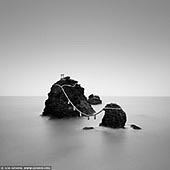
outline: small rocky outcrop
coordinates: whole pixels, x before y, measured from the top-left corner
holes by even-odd
[[[90,130],[94,129],[94,127],[84,127],[83,130]]]
[[[130,127],[136,130],[141,130],[142,128],[134,124],[131,124]]]
[[[100,126],[103,126],[113,128],[124,128],[127,118],[126,119],[126,114],[119,105],[118,105],[114,103],[109,103],[111,104],[107,104],[104,109],[105,113],[101,123],[100,122]]]
[[[88,99],[88,102],[92,105],[102,104],[102,101],[99,96],[91,94]]]
[[[88,115],[92,114],[95,112],[91,106],[88,102],[86,97],[84,94],[84,88],[82,88],[80,84],[77,83],[79,82],[72,79],[69,78],[71,77],[64,77],[52,85],[51,90],[48,94],[48,98],[45,102],[45,106],[42,116],[49,116],[53,118],[65,118],[78,117],[80,116],[80,112],[79,111],[86,113]],[[62,86],[65,92],[68,96],[70,100],[69,102],[68,99],[64,93],[61,87]],[[75,107],[74,108],[71,102],[73,103]]]

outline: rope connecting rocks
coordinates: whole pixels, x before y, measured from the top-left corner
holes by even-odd
[[[88,119],[89,121],[90,117],[94,117],[95,120],[97,118],[95,117],[103,111],[106,110],[111,110],[109,109],[116,110],[121,110],[121,108],[117,108],[105,107],[99,111],[94,113],[90,115],[87,114],[78,109],[70,99],[66,92],[65,91],[63,87],[75,87],[76,84],[73,85],[73,86],[65,84],[63,85],[55,84],[59,87],[60,87],[67,99],[68,100],[68,104],[71,104],[73,108],[74,111],[78,111],[80,114],[80,118],[82,115],[89,118]]]

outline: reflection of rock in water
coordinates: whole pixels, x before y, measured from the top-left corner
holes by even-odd
[[[111,104],[107,104],[104,109],[105,110],[105,114],[103,118],[101,124],[100,122],[100,126],[110,127],[111,128],[124,128],[126,121],[126,115],[125,113],[119,105],[112,103]],[[110,108],[112,109],[109,109]]]
[[[64,90],[67,94],[68,95],[70,100],[74,105],[77,108],[81,111],[87,114],[87,115],[91,114],[95,112],[91,106],[88,102],[87,99],[84,94],[84,88],[82,88],[78,83],[77,85],[78,82],[72,79],[69,78],[71,77],[62,77],[59,81],[52,85],[50,93],[48,94],[48,98],[45,103],[45,107],[42,115],[44,116],[48,116],[56,118],[60,118],[79,117],[80,115],[80,113],[71,105],[60,87],[60,86],[65,85],[69,85],[67,86],[63,86]]]

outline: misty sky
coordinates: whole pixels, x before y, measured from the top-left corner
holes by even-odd
[[[145,96],[170,95],[170,1],[168,0],[0,0],[0,95],[41,95],[45,96],[49,92],[51,85],[59,79],[61,73],[68,75],[75,79],[79,80],[79,82],[85,89],[87,95],[93,93],[98,95],[125,96]]]

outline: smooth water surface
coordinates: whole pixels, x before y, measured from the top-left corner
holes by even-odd
[[[25,165],[29,166],[36,165],[48,165],[57,170],[145,170],[168,170],[170,167],[170,135],[169,131],[170,127],[170,97],[102,97],[103,103],[104,104],[93,107],[96,111],[100,110],[106,103],[114,102],[122,106],[123,110],[127,113],[128,120],[126,124],[126,129],[113,129],[98,127],[98,125],[103,117],[103,113],[98,116],[97,120],[84,118],[61,120],[49,120],[48,118],[40,116],[44,106],[45,97],[0,97],[0,165]],[[130,128],[130,123],[134,123],[142,127],[142,130],[138,131]],[[84,131],[81,129],[86,126],[95,126],[95,130]]]

